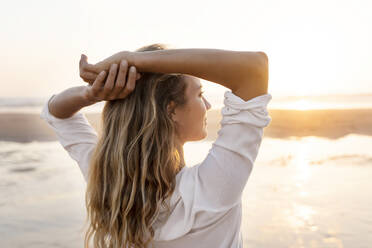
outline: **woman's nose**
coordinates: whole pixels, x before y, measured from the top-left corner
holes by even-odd
[[[204,98],[207,110],[209,110],[211,108],[211,104],[208,102],[206,98]]]

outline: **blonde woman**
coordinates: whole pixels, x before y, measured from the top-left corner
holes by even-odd
[[[85,247],[118,247],[188,248],[192,247],[221,248],[242,247],[243,240],[241,232],[242,206],[242,193],[250,174],[262,140],[263,130],[271,121],[266,108],[272,96],[268,92],[268,58],[264,52],[233,51],[213,49],[169,49],[163,44],[155,44],[138,49],[134,52],[122,51],[96,64],[88,64],[87,57],[82,56],[80,63],[80,75],[88,85],[71,88],[52,96],[45,105],[41,115],[55,131],[62,146],[78,164],[87,182],[86,200],[88,229],[85,236]],[[202,93],[200,78],[228,87],[224,95],[221,128],[207,156],[200,164],[185,165],[183,147],[186,142],[200,140],[206,137],[206,111],[212,107]],[[100,101],[106,101],[102,114],[102,128],[99,137],[79,109]]]

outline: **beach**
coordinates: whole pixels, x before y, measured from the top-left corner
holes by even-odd
[[[337,139],[349,134],[372,135],[372,109],[348,109],[344,110],[340,109],[322,110],[268,110],[272,120],[270,125],[264,129],[264,137],[281,138],[314,136],[332,139]],[[56,136],[53,131],[47,124],[37,113],[0,113],[0,140],[7,141],[21,142],[44,141],[52,141],[56,140]],[[212,141],[216,139],[218,131],[220,127],[221,113],[221,109],[214,109],[207,112],[207,128],[208,132],[207,141]],[[100,113],[85,113],[86,117],[93,127],[98,131],[100,126]]]
[[[272,121],[268,127],[264,129],[264,135],[256,161],[243,193],[242,202],[242,231],[244,247],[260,248],[265,247],[285,248],[289,247],[334,248],[369,248],[372,241],[372,213],[369,208],[372,204],[372,163],[371,110],[367,109],[353,110],[314,110],[308,111],[286,110],[269,110]],[[85,200],[86,183],[77,164],[61,146],[52,130],[37,113],[0,113],[0,247],[20,247],[39,248],[62,247],[82,247],[84,235],[83,225],[86,217]],[[203,161],[217,136],[221,118],[219,110],[208,111],[207,119],[208,137],[204,140],[186,143],[184,147],[186,166],[192,166]],[[100,114],[87,112],[86,116],[93,127],[99,130]]]
[[[332,139],[309,137],[290,139],[264,138],[252,172],[245,187],[242,200],[242,231],[244,247],[260,248],[265,247],[285,248],[289,247],[330,248],[369,248],[372,241],[372,213],[370,209],[372,202],[372,164],[372,137],[351,134],[338,139]],[[83,225],[86,217],[85,198],[86,183],[76,162],[70,158],[58,141],[43,142],[37,141],[24,143],[0,141],[0,247],[20,247],[39,248],[62,247],[83,247]],[[202,162],[211,147],[212,142],[206,141],[185,143],[184,153],[187,166],[193,166],[197,163]]]

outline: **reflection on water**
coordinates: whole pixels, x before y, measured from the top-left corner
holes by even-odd
[[[311,176],[311,169],[309,168],[309,164],[310,158],[309,149],[311,149],[307,143],[302,143],[300,142],[297,147],[297,150],[294,151],[295,155],[296,155],[294,161],[293,159],[293,164],[296,168],[297,170],[295,174],[296,179],[297,183],[295,184],[300,187],[305,183],[308,181]]]
[[[372,205],[372,183],[370,179],[372,175],[371,151],[372,139],[368,137],[351,135],[335,141],[313,137],[283,140],[273,139],[265,139],[262,143],[255,167],[244,191],[243,206],[243,223],[244,243],[254,247],[368,247],[372,242],[372,221],[372,213],[366,209]],[[322,161],[322,163],[313,163],[316,161]]]
[[[372,242],[372,213],[369,208],[372,204],[372,164],[371,137],[351,135],[338,140],[329,140],[313,137],[283,140],[264,138],[254,168],[243,193],[243,211],[242,228],[244,247],[320,247],[368,247]],[[57,142],[38,142],[22,144],[9,142],[0,142],[0,247],[83,247],[83,234],[82,227],[86,216],[85,212],[84,193],[86,185],[77,165],[68,155]],[[185,144],[185,158],[188,166],[201,162],[205,157],[211,147],[211,142],[191,142]]]
[[[288,221],[289,226],[290,226],[294,229],[306,228],[309,230],[313,231],[318,228],[313,224],[313,215],[317,213],[316,212],[312,207],[304,205],[300,205],[296,203],[294,203],[291,209],[288,209],[284,210],[284,216],[285,214]]]

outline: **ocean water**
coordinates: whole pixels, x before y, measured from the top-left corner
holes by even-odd
[[[264,138],[251,175],[244,191],[242,200],[243,208],[242,230],[245,247],[307,247],[316,248],[330,247],[341,248],[345,247],[362,248],[372,247],[372,149],[372,136],[349,135],[336,140],[331,140],[315,137],[280,139]],[[85,211],[84,194],[86,185],[79,168],[58,142],[41,142],[21,143],[0,141],[0,247],[83,247],[83,226],[86,215]],[[186,164],[191,166],[202,161],[211,147],[212,142],[199,141],[184,144]]]
[[[308,96],[280,96],[272,95],[272,99],[269,104],[269,109],[300,109],[304,110],[309,109],[359,109],[372,108],[372,94],[357,94],[353,95],[330,95]],[[32,98],[19,97],[7,98],[0,98],[0,113],[8,112],[29,113],[39,113],[42,107],[49,98],[50,96],[46,97]],[[224,90],[217,92],[205,92],[205,96],[211,104],[213,109],[219,109],[223,107],[223,96]],[[100,102],[81,110],[83,112],[87,113],[96,112],[101,112],[105,102]]]

